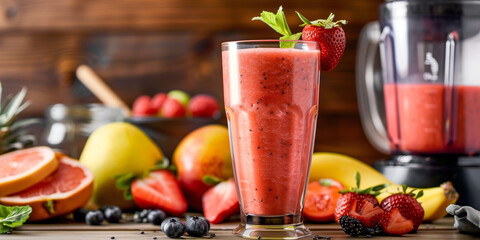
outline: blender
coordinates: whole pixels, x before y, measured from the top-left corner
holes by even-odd
[[[374,167],[392,181],[414,187],[435,187],[446,181],[452,181],[460,196],[458,203],[480,209],[480,38],[480,0],[388,0],[381,5],[379,21],[369,24],[362,30],[357,56],[356,79],[359,108],[363,127],[368,139],[375,148],[390,156],[387,160],[375,162]]]

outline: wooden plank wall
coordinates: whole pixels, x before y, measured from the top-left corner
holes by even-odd
[[[277,34],[260,22],[253,22],[249,20],[264,10],[276,11],[279,5],[284,6],[290,26],[297,26],[301,22],[293,11],[298,10],[310,19],[324,18],[332,11],[340,18],[350,20],[345,29],[347,36],[347,48],[343,60],[333,72],[322,73],[321,82],[320,109],[315,150],[345,153],[362,159],[369,163],[383,156],[372,148],[362,131],[356,100],[354,71],[357,41],[361,27],[378,18],[378,7],[384,0],[302,0],[280,1],[258,0],[20,0],[0,0],[0,80],[7,92],[15,92],[25,85],[29,88],[28,97],[33,103],[22,116],[41,116],[48,106],[55,103],[72,104],[98,102],[75,78],[74,71],[77,65],[84,63],[89,64],[130,105],[136,96],[174,89],[182,89],[191,93],[209,93],[222,100],[220,43],[227,40],[278,38]],[[292,27],[295,32],[301,28]]]

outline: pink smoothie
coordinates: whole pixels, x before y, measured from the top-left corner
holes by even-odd
[[[244,213],[256,215],[284,215],[288,214],[299,215],[303,204],[303,197],[310,164],[316,122],[319,88],[319,51],[309,50],[266,48],[223,51],[223,71],[225,103],[229,125],[230,136],[240,202]],[[239,66],[235,68],[229,66]]]
[[[393,149],[403,152],[424,153],[458,153],[473,154],[480,152],[480,86],[463,86],[447,87],[443,85],[429,84],[385,84],[384,89],[388,132]]]

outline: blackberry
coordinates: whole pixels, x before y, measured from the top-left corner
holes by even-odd
[[[340,216],[339,223],[341,226],[343,231],[349,235],[352,236],[356,237],[363,234],[365,232],[365,228],[358,219],[345,215],[341,217]]]

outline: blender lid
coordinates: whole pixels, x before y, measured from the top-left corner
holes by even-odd
[[[472,17],[476,19],[480,17],[480,0],[386,0],[380,7],[381,12],[388,18],[394,18],[398,17],[402,18],[407,17],[430,17],[434,18],[436,17],[447,18]]]

